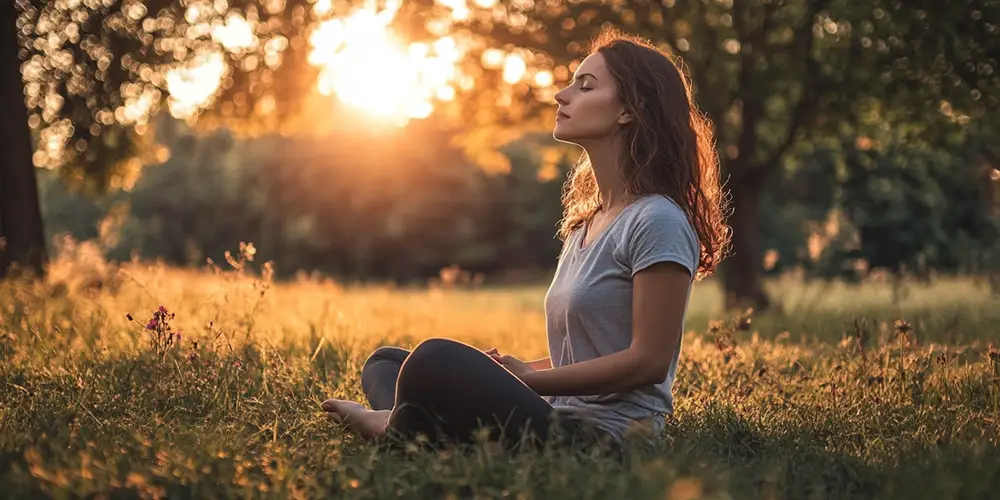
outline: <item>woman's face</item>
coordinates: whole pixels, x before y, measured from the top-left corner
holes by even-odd
[[[559,141],[578,144],[608,139],[623,125],[629,120],[625,107],[618,97],[616,83],[608,69],[603,55],[596,52],[586,58],[578,68],[570,85],[557,93],[555,97],[559,105],[553,137]]]

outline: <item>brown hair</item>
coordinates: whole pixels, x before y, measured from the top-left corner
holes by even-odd
[[[623,152],[623,178],[628,193],[636,195],[658,194],[668,196],[686,210],[700,241],[700,256],[696,279],[711,275],[728,251],[730,232],[725,220],[729,204],[720,182],[719,161],[715,149],[711,121],[698,110],[693,100],[689,78],[678,67],[681,63],[644,40],[615,30],[606,30],[595,40],[592,51],[601,53],[611,74],[616,80],[619,97],[635,117],[622,131],[628,148]],[[569,173],[563,192],[564,215],[558,234],[563,239],[587,222],[599,209],[598,188],[590,161],[586,156]]]

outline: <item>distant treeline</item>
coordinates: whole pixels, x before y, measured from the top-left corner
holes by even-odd
[[[207,258],[224,263],[224,252],[237,250],[241,241],[255,243],[258,261],[274,260],[279,276],[315,271],[344,280],[427,280],[454,266],[487,276],[542,275],[554,268],[561,243],[554,234],[561,215],[560,192],[572,156],[544,167],[539,148],[526,140],[502,151],[511,160],[509,173],[486,173],[463,159],[440,133],[344,132],[320,139],[268,137],[242,141],[225,132],[194,134],[177,127],[167,141],[172,155],[163,165],[144,167],[136,185],[96,199],[69,191],[50,171],[39,176],[48,241],[67,232],[77,239],[99,239],[109,259],[127,260],[135,256],[182,265],[204,265]],[[773,274],[796,266],[818,276],[858,277],[872,267],[894,270],[974,271],[991,264],[997,240],[997,176],[991,163],[978,156],[889,143],[876,147],[855,141],[830,147],[817,145],[770,183],[763,201],[761,225],[766,253],[761,268]]]

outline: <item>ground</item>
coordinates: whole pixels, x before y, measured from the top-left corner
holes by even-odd
[[[720,302],[715,282],[697,283],[689,315],[675,392],[677,408],[662,442],[622,463],[590,451],[510,456],[488,442],[465,450],[389,452],[350,435],[324,417],[319,404],[328,397],[360,398],[359,367],[367,355],[380,345],[413,346],[422,339],[441,336],[527,358],[544,356],[543,285],[471,289],[359,287],[314,280],[279,283],[230,270],[185,270],[135,263],[90,274],[72,270],[54,273],[46,284],[0,282],[0,489],[12,497],[67,496],[163,497],[522,498],[981,498],[1000,490],[1000,352],[990,347],[1000,339],[1000,300],[973,279],[942,279],[930,285],[912,284],[895,300],[890,285],[806,284],[791,278],[768,283],[783,310],[760,317],[723,314],[713,307]]]

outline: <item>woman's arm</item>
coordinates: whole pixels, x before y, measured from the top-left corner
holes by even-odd
[[[526,362],[518,361],[534,370],[550,369],[552,366],[550,358],[548,357]],[[487,349],[483,352],[502,364],[505,364],[505,360],[516,359],[508,355],[500,355],[498,349],[494,348]]]
[[[662,382],[666,378],[683,326],[683,317],[692,276],[683,266],[672,262],[661,262],[653,265],[635,274],[633,285],[633,333],[630,347],[617,353],[561,367],[516,373],[524,383],[543,396],[591,395],[625,391]]]
[[[546,370],[552,368],[551,359],[548,357],[536,360],[527,362],[530,367],[535,370]]]

